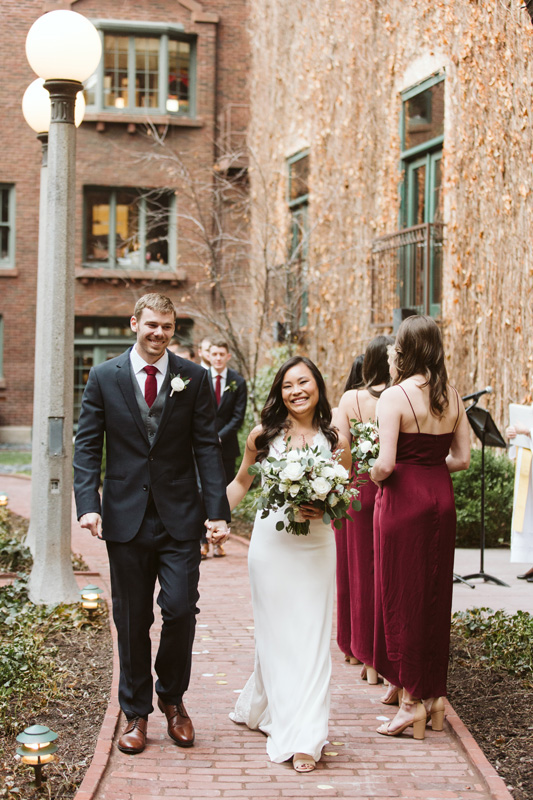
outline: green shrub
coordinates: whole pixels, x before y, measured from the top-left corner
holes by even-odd
[[[498,670],[504,670],[521,678],[531,679],[533,672],[533,616],[527,612],[519,611],[512,616],[502,610],[494,611],[488,608],[473,608],[465,611],[453,613],[452,627],[467,639],[475,639],[482,644],[484,653],[482,659],[488,667]]]
[[[514,465],[505,454],[497,456],[491,448],[485,448],[485,542],[487,547],[494,547],[509,544],[513,501]],[[481,521],[481,450],[474,448],[471,452],[471,462],[468,470],[452,474],[457,514],[457,533],[456,546],[461,547],[478,547],[480,543]]]
[[[15,517],[6,507],[0,510],[0,571],[7,572],[12,572],[27,571],[31,568],[32,562],[31,552],[23,543],[28,526],[20,524],[20,518]]]
[[[289,358],[287,346],[281,346],[270,349],[268,356],[268,361],[257,373],[254,393],[255,397],[255,404],[260,413],[266,401],[274,378],[281,365]],[[239,445],[241,454],[237,461],[236,467],[239,467],[244,453],[246,440],[251,430],[257,425],[259,420],[254,415],[254,409],[252,401],[252,390],[248,384],[249,394],[245,418],[244,422],[238,434]]]
[[[255,388],[255,399],[257,409],[261,410],[265,403],[275,376],[280,367],[289,357],[289,351],[287,346],[281,346],[270,349],[268,356],[268,361],[257,373]],[[254,478],[252,487],[233,513],[234,517],[250,522],[254,521],[257,508],[257,502],[260,489],[258,479]],[[246,440],[251,430],[259,423],[254,414],[254,410],[251,397],[249,396],[244,423],[238,434],[239,445],[241,454],[236,463],[236,469],[240,466],[245,449]]]
[[[0,628],[2,632],[0,643],[0,725],[7,734],[12,735],[19,724],[18,716],[24,712],[31,697],[32,708],[36,710],[47,705],[49,700],[61,694],[60,678],[65,668],[56,662],[57,648],[53,641],[54,635],[61,631],[67,636],[75,629],[100,627],[106,618],[105,610],[90,617],[78,603],[70,605],[61,604],[50,606],[35,605],[28,598],[27,578],[20,578],[10,585],[0,587]]]

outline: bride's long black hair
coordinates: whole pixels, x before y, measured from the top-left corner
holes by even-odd
[[[327,398],[326,386],[323,377],[316,366],[309,358],[301,356],[294,356],[282,365],[275,377],[264,407],[261,413],[261,423],[263,430],[256,438],[257,457],[255,461],[261,461],[267,457],[271,441],[282,431],[287,431],[290,426],[287,409],[282,399],[282,386],[286,373],[293,367],[301,363],[309,368],[317,384],[319,396],[313,419],[313,423],[325,436],[332,450],[338,445],[338,433],[331,425],[332,417],[331,408]]]

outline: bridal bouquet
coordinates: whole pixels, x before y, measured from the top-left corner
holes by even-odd
[[[271,512],[283,508],[286,520],[276,522],[276,529],[281,531],[286,528],[288,532],[298,535],[305,535],[309,533],[310,521],[304,519],[299,510],[300,505],[308,504],[322,510],[324,523],[328,524],[333,521],[334,527],[340,527],[341,520],[348,516],[348,510],[351,506],[356,510],[360,510],[360,503],[357,499],[358,490],[350,486],[351,480],[349,472],[339,463],[340,452],[333,453],[325,447],[307,445],[303,448],[288,450],[281,459],[270,456],[263,461],[250,467],[248,473],[255,475],[260,475],[262,479],[262,489],[259,499],[262,520]]]
[[[352,418],[350,430],[353,440],[351,450],[353,463],[357,465],[357,475],[368,473],[374,464],[379,454],[379,433],[375,421],[361,422]]]

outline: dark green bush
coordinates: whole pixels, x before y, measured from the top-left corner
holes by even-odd
[[[32,604],[28,597],[27,579],[22,577],[11,584],[0,588],[0,628],[2,635],[0,642],[0,727],[11,736],[20,724],[19,717],[27,706],[31,697],[32,708],[36,710],[47,705],[49,700],[62,694],[60,679],[66,668],[56,661],[57,647],[53,640],[54,634],[63,631],[66,637],[75,629],[100,627],[106,619],[106,613],[103,609],[91,617],[81,608],[79,603],[68,605],[62,604],[45,606]]]
[[[482,659],[488,667],[497,670],[504,670],[521,678],[531,679],[533,672],[533,616],[527,612],[519,611],[512,616],[503,610],[494,611],[488,608],[473,608],[465,611],[453,613],[452,627],[466,639],[474,639],[482,644],[484,653]]]
[[[268,356],[268,362],[258,370],[255,385],[255,403],[260,412],[265,403],[275,376],[280,367],[289,357],[289,349],[285,346],[279,346],[270,350]],[[252,487],[238,507],[233,511],[233,516],[251,522],[255,519],[258,496],[260,491],[259,480],[255,477]],[[236,468],[239,468],[245,449],[246,440],[250,432],[258,423],[253,410],[252,399],[249,395],[244,423],[239,432],[238,437],[241,454],[236,463]]]
[[[30,551],[24,544],[24,538],[26,534],[27,526],[18,524],[20,518],[17,518],[9,512],[5,507],[0,510],[0,571],[5,572],[11,572],[28,571],[31,567],[32,563],[32,559]]]
[[[485,534],[487,547],[494,547],[508,544],[510,540],[514,477],[514,465],[505,454],[496,454],[493,449],[485,448]],[[457,532],[456,547],[478,547],[480,543],[481,519],[481,450],[472,449],[470,469],[452,474],[457,514]]]

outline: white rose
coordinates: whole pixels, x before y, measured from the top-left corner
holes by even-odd
[[[334,468],[329,465],[325,465],[320,471],[322,477],[327,478],[331,478],[335,477],[336,473]]]
[[[287,465],[280,473],[280,477],[282,480],[294,482],[294,481],[298,481],[302,478],[305,473],[304,469],[300,463],[295,461],[290,461]]]
[[[327,479],[319,477],[313,480],[310,485],[317,496],[320,500],[324,500],[331,490],[331,485]]]
[[[290,450],[289,451],[286,455],[286,460],[289,462],[293,462],[300,461],[301,455],[298,450]]]
[[[170,397],[175,392],[180,392],[184,390],[186,385],[184,381],[178,376],[172,379],[170,384],[172,389]]]
[[[346,480],[349,478],[349,472],[340,464],[336,464],[334,468],[334,472],[335,476],[337,479]]]
[[[371,450],[373,446],[372,442],[371,442],[367,440],[364,440],[358,444],[358,449],[360,450],[362,454],[366,454],[367,453]]]
[[[298,493],[300,488],[297,484],[293,484],[289,489],[289,494],[291,497],[295,497]]]

